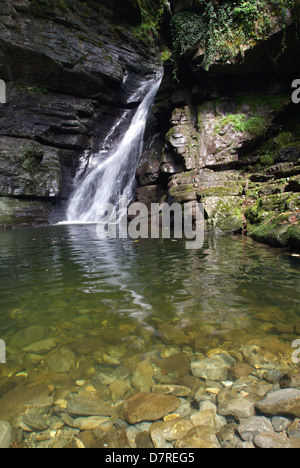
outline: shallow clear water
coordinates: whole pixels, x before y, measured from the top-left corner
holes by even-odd
[[[186,250],[184,240],[99,240],[94,226],[66,225],[60,226],[19,230],[0,234],[0,338],[6,342],[8,364],[0,367],[3,378],[10,373],[27,372],[35,368],[34,377],[29,374],[28,379],[33,379],[47,369],[47,361],[34,358],[23,349],[32,344],[25,341],[22,331],[34,326],[44,327],[45,335],[37,337],[36,342],[49,336],[57,340],[56,349],[72,349],[78,359],[84,354],[90,365],[98,366],[102,359],[95,360],[95,351],[105,352],[123,364],[140,359],[141,354],[158,352],[165,345],[195,351],[193,341],[197,333],[206,339],[202,352],[214,347],[241,344],[254,338],[258,341],[281,339],[289,348],[298,333],[284,334],[276,329],[279,325],[297,326],[300,313],[300,259],[278,250],[271,249],[241,237],[208,237],[201,251]],[[68,377],[71,381],[88,376],[84,367],[81,373],[69,371]],[[84,345],[84,338],[99,337],[98,347]]]

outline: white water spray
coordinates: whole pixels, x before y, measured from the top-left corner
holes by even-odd
[[[128,200],[132,200],[137,165],[143,149],[143,141],[148,113],[152,106],[161,82],[161,76],[147,93],[137,110],[128,129],[125,134],[113,149],[109,153],[106,159],[101,161],[95,167],[93,161],[93,168],[84,178],[80,183],[70,200],[67,212],[67,217],[68,223],[98,223],[104,215],[102,208],[105,204],[110,203],[116,206],[121,196],[126,196]],[[125,213],[119,213],[120,218]]]

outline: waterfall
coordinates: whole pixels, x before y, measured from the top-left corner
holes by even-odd
[[[147,118],[153,103],[161,82],[161,76],[152,83],[149,91],[149,81],[142,84],[139,90],[132,95],[130,101],[133,102],[135,96],[140,96],[141,92],[145,95],[136,111],[126,132],[110,150],[107,156],[104,160],[95,155],[90,161],[87,173],[82,179],[77,179],[78,186],[74,192],[70,200],[67,211],[67,217],[68,223],[98,223],[104,215],[102,208],[104,204],[110,203],[117,207],[120,196],[126,196],[129,201],[134,197],[134,191],[135,175],[139,159],[143,150],[143,141]],[[128,113],[128,109],[123,116],[123,121]]]

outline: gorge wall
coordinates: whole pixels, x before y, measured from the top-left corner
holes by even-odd
[[[120,113],[127,104],[127,95],[138,85],[139,77],[153,74],[158,66],[158,54],[149,46],[142,44],[138,36],[139,26],[142,20],[140,7],[135,1],[127,0],[121,2],[62,0],[0,0],[0,76],[6,83],[7,103],[0,105],[0,225],[5,227],[47,224],[58,219],[58,209],[69,197],[80,156],[92,148],[107,149],[100,146]],[[129,106],[138,106],[137,101]]]
[[[229,2],[171,1],[173,16],[168,37],[172,38],[173,59],[166,63],[165,77],[154,111],[162,131],[152,149],[146,151],[137,173],[140,184],[137,193],[139,200],[145,202],[169,200],[182,203],[196,200],[204,204],[207,230],[216,233],[243,233],[274,246],[286,246],[293,250],[300,250],[300,108],[291,101],[293,81],[300,77],[298,60],[300,49],[298,31],[299,3],[287,2],[278,9],[278,2],[260,2],[260,11],[257,2],[240,2],[240,7]],[[251,31],[246,29],[248,25],[249,14],[252,27]]]
[[[60,218],[58,209],[69,197],[80,156],[96,148],[104,152],[103,141],[123,108],[137,106],[139,102],[127,103],[128,90],[137,85],[139,77],[153,74],[161,64],[160,55],[165,59],[165,75],[148,125],[144,151],[137,172],[137,199],[145,203],[166,201],[184,203],[195,200],[204,204],[207,230],[216,233],[245,233],[261,241],[300,250],[300,107],[291,102],[292,82],[300,78],[299,53],[299,2],[287,0],[280,2],[275,0],[244,2],[189,0],[174,0],[170,3],[158,0],[125,0],[121,2],[88,0],[0,0],[0,77],[7,83],[7,103],[0,106],[0,226],[24,226],[50,223]]]

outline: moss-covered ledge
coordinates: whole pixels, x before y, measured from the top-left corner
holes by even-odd
[[[245,213],[247,221],[247,234],[258,241],[270,244],[276,247],[286,247],[293,250],[300,251],[300,193],[287,192],[268,196],[261,197],[257,201],[253,202],[246,208]]]

